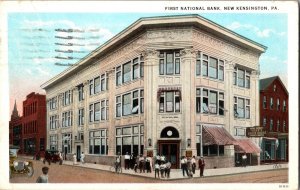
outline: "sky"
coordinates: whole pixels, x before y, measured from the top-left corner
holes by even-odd
[[[99,46],[140,18],[152,16],[171,15],[166,13],[63,13],[23,13],[8,13],[8,54],[9,78],[10,113],[11,113],[16,99],[19,113],[22,114],[22,103],[26,98],[29,93],[34,92],[45,94],[44,90],[40,88],[42,84],[69,67],[68,64],[72,64],[77,62],[91,51]],[[264,78],[279,75],[284,84],[287,86],[287,26],[287,14],[279,13],[270,14],[236,13],[205,13],[200,15],[243,36],[268,47],[265,53],[260,56],[260,78]],[[72,31],[68,29],[77,29]]]

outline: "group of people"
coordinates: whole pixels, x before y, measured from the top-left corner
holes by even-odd
[[[154,167],[155,173],[155,178],[162,176],[160,177],[162,178],[170,178],[171,164],[171,162],[166,160],[165,156],[163,155],[160,156],[158,153],[155,158],[155,163]],[[160,174],[162,175],[159,175]]]
[[[181,162],[181,167],[183,175],[183,176],[187,175],[189,177],[193,177],[194,173],[195,175],[196,165],[196,157],[194,156],[191,158],[187,158],[186,156],[182,156],[181,159],[180,164]],[[200,170],[200,177],[203,177],[205,164],[205,161],[203,157],[201,157],[198,161],[198,167]]]
[[[85,160],[85,155],[83,151],[80,156],[80,161],[83,165],[85,163],[84,158]],[[76,153],[74,153],[73,158],[73,165],[77,165],[77,158]]]

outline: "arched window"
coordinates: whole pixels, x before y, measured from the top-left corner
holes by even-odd
[[[163,129],[160,136],[162,138],[179,138],[179,133],[177,129],[173,127],[167,127]]]

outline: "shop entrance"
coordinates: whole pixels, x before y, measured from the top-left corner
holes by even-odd
[[[160,141],[159,142],[159,154],[165,156],[166,160],[170,161],[172,166],[170,167],[175,169],[178,168],[179,168],[179,152],[180,142],[177,140],[171,141],[173,140],[165,140],[167,141],[162,140]]]

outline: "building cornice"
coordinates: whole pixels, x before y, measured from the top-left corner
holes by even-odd
[[[121,44],[134,37],[138,33],[144,31],[148,29],[156,28],[169,27],[183,27],[192,26],[208,32],[211,34],[216,36],[229,42],[258,53],[259,54],[263,53],[268,48],[260,44],[240,35],[213,22],[198,15],[178,15],[176,16],[165,16],[153,17],[141,18],[132,24],[115,36],[80,60],[75,64],[41,85],[42,89],[47,89],[64,79],[65,79],[71,76],[75,73],[90,65],[94,63],[102,57],[113,50]]]

